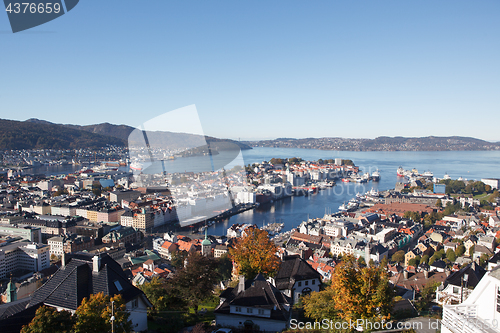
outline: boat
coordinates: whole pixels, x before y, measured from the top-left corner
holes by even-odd
[[[351,181],[347,178],[342,178],[342,182],[348,182]]]
[[[397,170],[397,176],[400,177],[404,177],[405,175],[405,170],[400,166]]]
[[[427,171],[422,174],[423,177],[427,177],[432,178],[434,176],[432,172],[431,171]]]
[[[341,205],[340,205],[338,209],[342,212],[347,211],[347,209],[348,209],[346,204],[345,203]]]
[[[378,197],[379,195],[379,191],[373,188],[369,191],[369,195],[374,197]]]
[[[377,170],[373,172],[371,176],[373,181],[379,181],[380,179],[380,174],[378,170],[377,168]]]
[[[137,162],[132,162],[130,165],[130,169],[137,171],[142,171],[143,165],[141,163]]]
[[[446,173],[443,178],[444,180],[448,180],[452,178]]]

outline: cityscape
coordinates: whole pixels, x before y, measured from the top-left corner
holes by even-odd
[[[499,105],[500,3],[492,0],[475,3],[463,0],[433,2],[263,1],[122,2],[118,1],[40,0],[25,3],[4,0],[5,13],[0,14],[0,233],[0,333],[85,333],[89,332],[198,333],[500,333],[500,162]]]

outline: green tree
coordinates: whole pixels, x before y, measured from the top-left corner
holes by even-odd
[[[337,266],[332,276],[331,285],[324,290],[304,297],[303,300],[305,312],[307,316],[316,320],[321,320],[325,318],[332,319],[340,318],[346,321],[360,319],[385,320],[389,318],[393,303],[394,290],[390,284],[385,268],[372,266],[368,267],[360,267],[354,257],[349,255]]]
[[[448,249],[446,252],[446,257],[449,261],[453,263],[453,261],[454,263],[456,259],[456,255],[455,253],[452,249]]]
[[[215,258],[204,256],[197,252],[190,252],[187,258],[187,264],[184,268],[179,269],[171,280],[172,285],[178,293],[197,314],[199,304],[205,299],[212,294],[214,287],[219,280],[219,275],[217,271],[218,264]]]
[[[151,315],[162,311],[183,311],[187,310],[187,304],[175,288],[171,280],[167,280],[157,277],[153,277],[151,281],[145,283],[139,287],[145,294],[148,299],[153,305],[152,309],[148,310]]]
[[[44,333],[48,332],[53,333],[70,333],[72,330],[75,321],[70,311],[59,311],[52,307],[42,306],[37,309],[35,316],[32,320],[29,325],[24,325],[20,333]]]
[[[177,269],[184,267],[184,262],[188,255],[187,251],[183,251],[185,250],[181,251],[177,251],[173,252],[171,258],[171,265]]]
[[[473,257],[473,253],[474,253],[475,246],[474,245],[470,247],[469,250],[469,256],[472,257]]]
[[[428,264],[429,262],[429,257],[430,259],[429,255],[426,255],[422,256],[420,263],[421,261],[421,263],[425,263]]]
[[[436,202],[436,206],[439,207],[443,207],[441,199],[438,199]]]
[[[221,278],[221,279],[226,280],[230,279],[232,275],[233,266],[231,258],[230,258],[228,253],[226,253],[217,259],[218,266],[217,270]]]
[[[392,255],[391,260],[391,261],[396,262],[400,262],[398,263],[404,262],[405,258],[405,252],[402,250],[400,250],[398,251]]]
[[[465,250],[466,250],[464,245],[462,244],[458,246],[457,247],[456,251],[455,253],[457,257],[458,257],[462,256],[465,252]]]

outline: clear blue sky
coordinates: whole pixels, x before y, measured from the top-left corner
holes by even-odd
[[[500,1],[495,1],[254,1],[82,0],[71,12],[53,21],[28,31],[12,34],[6,13],[0,13],[0,118],[23,120],[33,117],[59,123],[89,124],[105,122],[135,126],[165,112],[196,103],[205,134],[219,137],[249,139],[258,138],[335,136],[357,138],[374,138],[378,136],[437,136],[462,135],[500,142]]]

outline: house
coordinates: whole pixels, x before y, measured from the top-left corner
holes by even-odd
[[[224,290],[220,296],[220,304],[214,311],[216,324],[225,327],[239,327],[251,330],[257,325],[261,330],[271,332],[278,332],[288,328],[291,317],[291,299],[280,291],[269,282],[259,273],[253,280],[247,281],[241,276],[237,287]]]
[[[405,266],[408,266],[410,260],[415,258],[418,254],[419,256],[419,251],[416,249],[408,251],[405,255]]]
[[[171,259],[172,253],[176,252],[178,250],[178,246],[174,243],[168,241],[164,241],[162,245],[161,245],[159,249],[159,253],[162,258]]]
[[[444,305],[443,310],[443,315],[441,323],[441,333],[496,333],[500,332],[500,328],[494,324],[500,322],[500,268],[497,267],[485,274],[476,287],[469,296],[463,303],[455,305]]]
[[[440,260],[435,260],[430,266],[430,270],[432,271],[445,272],[446,268],[446,264],[444,261]]]
[[[317,272],[314,268],[303,259],[298,256],[285,256],[274,279],[270,279],[270,281],[274,286],[288,297],[292,298],[293,304],[297,303],[302,295],[308,294],[314,291],[319,291],[321,283],[321,274]]]
[[[100,292],[112,296],[121,294],[128,310],[135,331],[142,331],[147,329],[147,308],[152,306],[142,291],[132,285],[128,280],[120,265],[107,254],[95,255],[82,253],[72,255],[67,263],[64,255],[61,263],[61,267],[44,285],[34,292],[27,307],[43,304],[62,310],[67,310],[74,313],[84,298]]]
[[[475,288],[479,283],[486,272],[486,270],[474,262],[457,271],[450,274],[436,291],[436,302],[440,304],[457,304],[462,302],[468,297],[471,292],[470,288]]]

